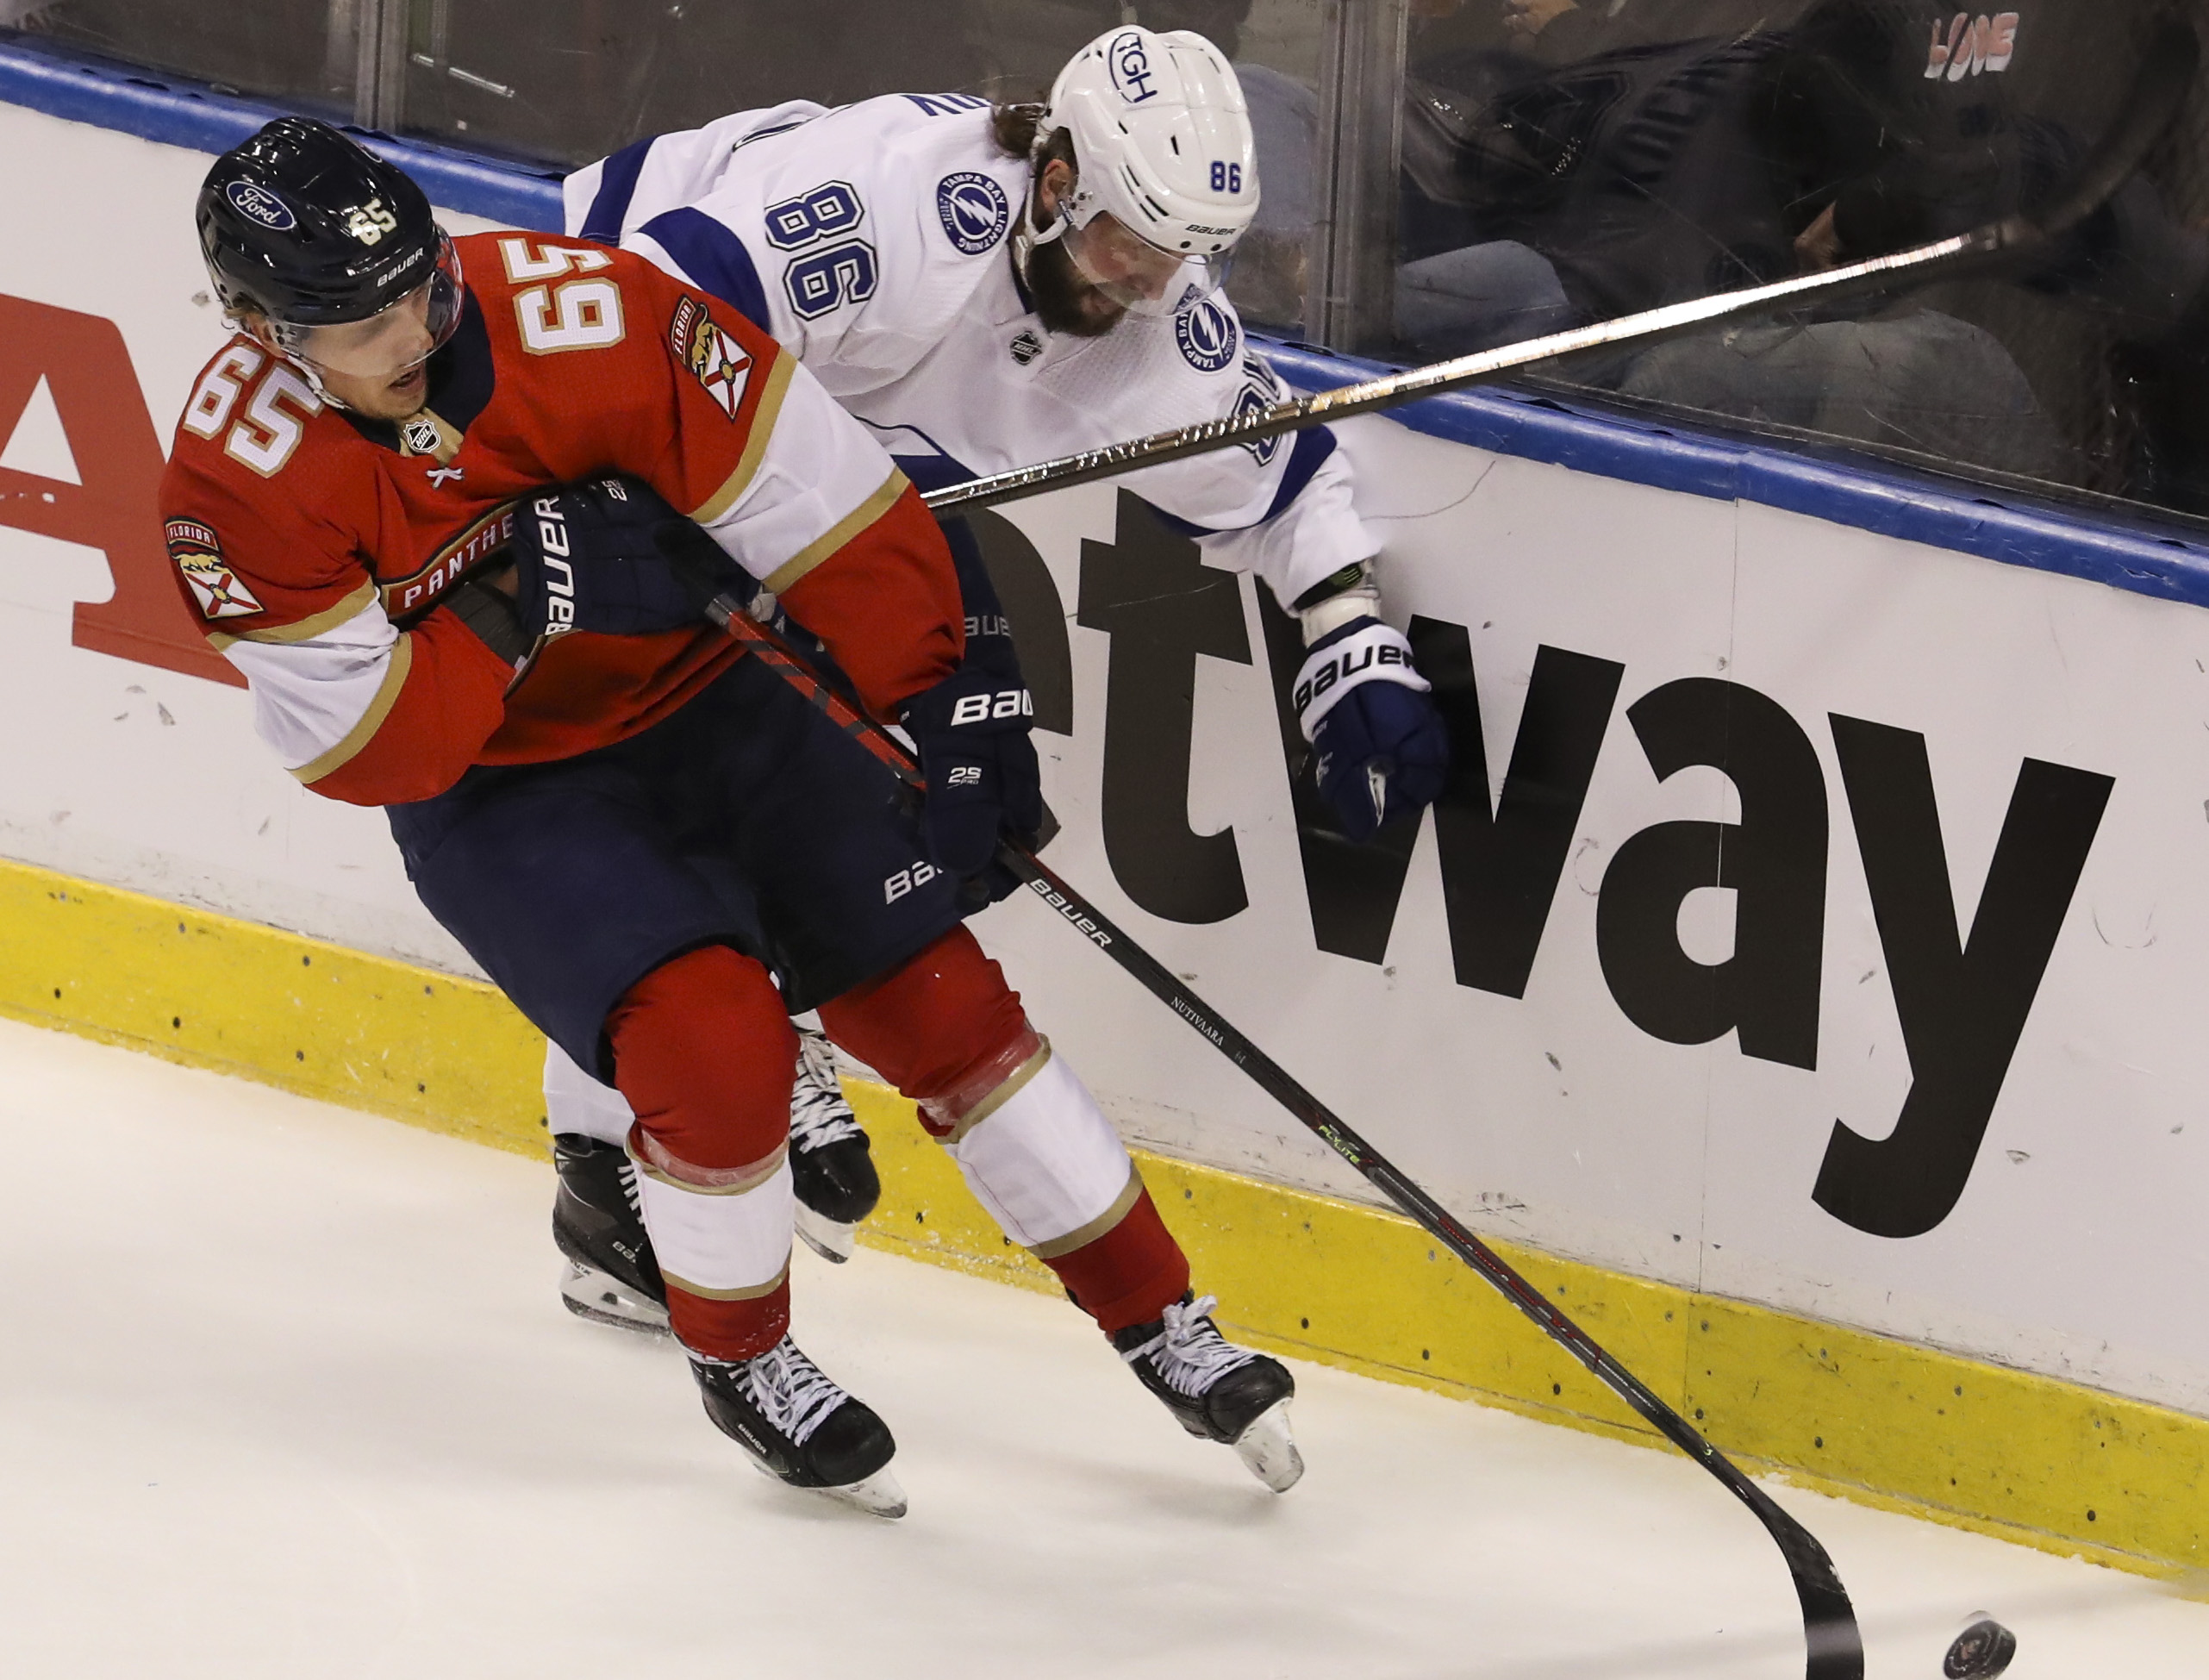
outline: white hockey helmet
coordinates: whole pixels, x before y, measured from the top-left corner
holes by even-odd
[[[1100,36],[1076,55],[1058,77],[1038,128],[1039,142],[1062,128],[1070,135],[1078,182],[1051,228],[1028,232],[1036,243],[1063,237],[1077,267],[1115,303],[1141,313],[1172,313],[1222,284],[1232,247],[1257,215],[1259,189],[1249,111],[1234,71],[1215,46],[1193,31],[1161,34],[1129,24]]]

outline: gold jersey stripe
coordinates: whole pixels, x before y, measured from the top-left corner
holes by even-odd
[[[240,640],[275,644],[290,644],[310,640],[351,621],[377,599],[377,590],[373,582],[365,582],[336,604],[296,622],[234,634],[209,631],[208,640],[219,652]]]
[[[292,770],[290,773],[301,782],[310,786],[347,763],[367,746],[387,718],[405,684],[412,663],[412,637],[402,634],[393,646],[385,674],[375,696],[362,717],[338,744],[307,764]]]
[[[796,365],[796,359],[786,353],[777,354],[764,382],[739,463],[729,478],[706,502],[690,515],[699,525],[709,525],[722,517],[739,502],[756,476],[770,443]]]
[[[901,470],[894,469],[889,478],[857,508],[821,537],[774,571],[764,582],[764,587],[777,595],[784,592],[886,515],[910,485]]]

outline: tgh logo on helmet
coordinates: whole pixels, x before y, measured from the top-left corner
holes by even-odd
[[[226,195],[232,205],[242,215],[262,226],[278,232],[290,231],[297,226],[296,218],[288,205],[274,193],[249,181],[234,181],[226,188]]]
[[[1114,84],[1128,104],[1142,103],[1158,96],[1158,89],[1152,84],[1153,73],[1141,32],[1130,30],[1115,38],[1107,48],[1107,57]]]

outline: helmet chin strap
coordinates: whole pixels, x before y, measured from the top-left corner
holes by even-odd
[[[1030,265],[1034,248],[1062,239],[1070,223],[1063,206],[1047,228],[1039,228],[1035,220],[1037,203],[1041,192],[1041,176],[1039,169],[1033,178],[1029,192],[1025,197],[1020,222],[1014,230],[1012,243],[1014,265],[1023,284],[1033,286]],[[1032,166],[1038,160],[1032,156]]]
[[[341,410],[350,412],[350,407],[330,390],[315,365],[288,348],[280,352],[285,360],[306,380],[319,399],[326,405]]]
[[[328,388],[318,368],[302,356],[286,341],[284,326],[264,315],[261,318],[267,322],[268,338],[263,339],[259,333],[248,332],[254,340],[284,361],[305,380],[319,401],[327,405],[342,410],[350,411],[349,408]],[[244,324],[234,314],[231,318],[234,327]]]

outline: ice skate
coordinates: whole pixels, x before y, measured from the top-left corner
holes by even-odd
[[[1213,1296],[1195,1299],[1186,1292],[1180,1302],[1167,1306],[1162,1319],[1120,1331],[1113,1343],[1147,1389],[1160,1399],[1190,1435],[1231,1445],[1246,1467],[1273,1492],[1286,1492],[1301,1477],[1304,1467],[1288,1422],[1288,1406],[1294,1395],[1294,1377],[1277,1360],[1226,1342],[1207,1316],[1219,1304]]]
[[[552,1224],[555,1242],[568,1263],[560,1290],[568,1310],[589,1321],[650,1334],[668,1334],[665,1288],[639,1210],[634,1168],[623,1148],[578,1134],[555,1136],[554,1156],[558,1181]]]
[[[888,1467],[895,1450],[891,1433],[878,1415],[821,1371],[786,1335],[770,1351],[745,1362],[730,1362],[691,1354],[692,1367],[708,1416],[720,1429],[743,1446],[760,1470],[794,1488],[819,1492],[875,1515],[896,1519],[907,1512],[906,1496]]]
[[[869,1141],[842,1092],[837,1076],[834,1047],[823,1034],[799,1027],[799,1052],[793,1089],[789,1155],[796,1200],[796,1233],[821,1258],[839,1265],[850,1258],[855,1245],[855,1227],[872,1212],[880,1196],[880,1183],[870,1154]]]

